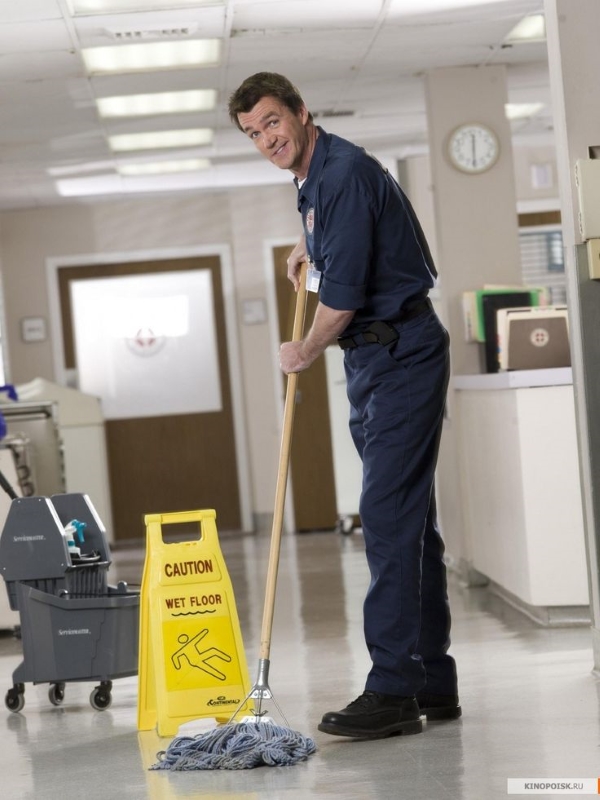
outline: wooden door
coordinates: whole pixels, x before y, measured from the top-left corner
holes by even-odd
[[[290,462],[290,467],[296,530],[301,531],[334,529],[337,521],[337,513],[332,444],[327,387],[325,358],[321,356],[305,371],[299,374]],[[287,259],[292,247],[278,247],[273,250],[279,321],[280,341],[289,341],[292,334],[296,295],[287,277]],[[307,331],[312,321],[318,300],[318,294],[309,292],[305,327]]]
[[[143,516],[149,513],[163,513],[205,508],[216,508],[218,531],[241,529],[241,518],[232,403],[227,349],[223,295],[219,256],[210,256],[146,262],[62,267],[58,271],[65,363],[67,369],[77,369],[70,284],[74,281],[192,270],[211,270],[215,327],[221,388],[221,410],[212,412],[107,420],[105,424],[107,443],[112,510],[115,540],[137,539],[145,535]]]

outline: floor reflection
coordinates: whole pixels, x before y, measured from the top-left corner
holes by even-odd
[[[149,771],[158,751],[170,743],[152,731],[137,732],[137,677],[115,680],[111,709],[100,713],[89,706],[90,683],[68,683],[62,707],[50,705],[47,685],[26,685],[26,706],[20,714],[0,713],[2,796],[8,800],[75,800],[201,798],[243,798],[275,800],[342,797],[346,800],[406,798],[478,800],[505,797],[508,777],[595,777],[598,771],[600,681],[592,672],[591,632],[584,628],[543,629],[481,588],[469,589],[450,579],[453,620],[453,652],[457,660],[464,717],[459,722],[426,724],[423,735],[360,743],[319,733],[315,728],[324,712],[344,705],[360,693],[369,665],[362,632],[362,601],[369,581],[361,534],[312,533],[283,536],[271,652],[270,686],[291,727],[314,738],[319,749],[307,762],[293,767],[232,772],[172,773]],[[221,535],[221,548],[231,577],[252,683],[257,665],[269,545],[269,532],[256,535]],[[141,584],[144,548],[114,551],[109,581],[125,580],[132,588]],[[12,684],[12,672],[21,660],[21,642],[9,633],[0,636],[0,671],[6,691]]]

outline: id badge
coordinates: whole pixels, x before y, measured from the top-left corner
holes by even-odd
[[[322,273],[311,265],[307,270],[306,277],[306,287],[307,291],[314,292],[318,292],[320,287],[321,277]]]

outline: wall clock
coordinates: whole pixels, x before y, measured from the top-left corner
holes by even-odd
[[[463,172],[470,174],[477,174],[485,171],[494,165],[498,158],[500,149],[498,138],[492,129],[487,126],[477,123],[459,125],[451,134],[448,141],[448,156],[452,165]]]

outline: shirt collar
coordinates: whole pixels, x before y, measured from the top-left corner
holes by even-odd
[[[308,198],[314,190],[325,162],[331,139],[331,135],[326,133],[320,126],[316,126],[319,134],[316,140],[314,150],[310,162],[307,177],[300,188],[298,179],[294,177],[294,183],[299,190],[298,197],[298,205],[299,209],[303,198]]]

